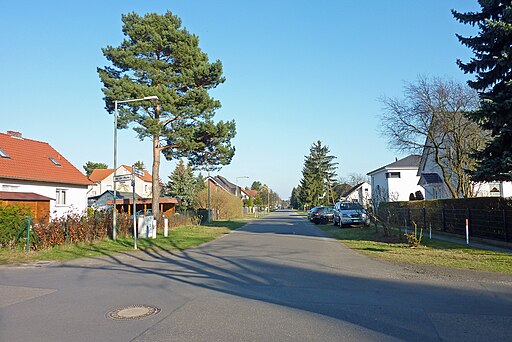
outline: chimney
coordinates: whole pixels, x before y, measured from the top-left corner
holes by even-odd
[[[22,133],[16,131],[12,131],[8,130],[10,131],[5,132],[12,137],[16,138],[20,138],[21,140],[22,136]]]

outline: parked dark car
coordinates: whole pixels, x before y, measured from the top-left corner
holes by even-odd
[[[311,221],[316,224],[325,224],[329,222],[332,222],[333,218],[333,207],[319,207],[317,211],[312,214],[312,218]]]
[[[315,207],[311,208],[308,212],[308,220],[310,220],[311,222],[313,214],[317,212],[317,210],[321,207]]]
[[[359,203],[351,202],[337,202],[334,207],[334,212],[333,221],[334,225],[338,225],[341,227],[351,225],[360,225],[369,226],[370,220],[368,215],[363,207]]]

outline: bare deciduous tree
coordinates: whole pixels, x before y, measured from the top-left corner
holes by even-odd
[[[426,153],[430,154],[438,167],[446,186],[453,198],[466,197],[472,197],[474,193],[473,189],[474,185],[467,172],[475,169],[477,161],[473,156],[474,152],[483,148],[489,136],[487,132],[483,131],[477,124],[467,118],[466,114],[478,107],[478,96],[476,92],[464,84],[449,80],[438,78],[418,77],[415,83],[407,83],[404,88],[404,97],[401,99],[384,97],[380,100],[385,106],[380,118],[381,123],[380,128],[382,135],[388,138],[389,148],[401,152],[421,153],[424,147]]]

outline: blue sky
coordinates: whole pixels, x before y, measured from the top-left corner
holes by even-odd
[[[475,31],[454,21],[449,9],[463,11],[479,9],[476,0],[308,1],[193,1],[14,1],[2,0],[0,4],[0,69],[4,80],[0,84],[2,102],[0,131],[15,130],[22,132],[24,137],[48,142],[83,172],[82,166],[89,160],[113,165],[113,118],[105,110],[96,67],[108,65],[100,49],[108,45],[116,46],[122,41],[121,14],[134,11],[142,15],[149,12],[163,13],[169,10],[181,18],[185,27],[200,38],[200,46],[213,60],[221,59],[227,81],[211,93],[224,105],[215,116],[217,120],[235,119],[237,125],[236,154],[231,164],[219,172],[234,182],[238,176],[239,185],[249,186],[255,179],[267,184],[283,198],[288,198],[292,188],[299,183],[304,160],[313,141],[321,140],[337,158],[340,177],[352,173],[365,174],[402,156],[388,149],[386,140],[378,134],[378,116],[382,109],[381,96],[400,96],[405,82],[415,80],[418,75],[438,76],[464,81],[468,79],[455,64],[456,59],[468,60],[472,53],[458,43],[454,33],[467,35]],[[150,141],[138,141],[134,130],[128,129],[118,132],[118,164],[130,164],[141,159],[150,170],[152,160]],[[175,162],[162,160],[160,175],[165,182],[175,166]]]

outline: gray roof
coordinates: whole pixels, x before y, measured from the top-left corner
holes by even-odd
[[[369,175],[375,173],[382,170],[389,169],[393,169],[414,168],[418,168],[420,163],[421,157],[420,155],[410,155],[402,159],[396,161],[385,166],[379,168],[368,173],[366,174]]]
[[[349,190],[342,194],[340,197],[348,197],[351,193],[355,191],[365,183],[366,182],[361,182],[363,183],[360,183],[353,187]]]
[[[420,184],[438,184],[443,183],[443,182],[440,176],[436,173],[422,173],[420,177],[419,185]]]
[[[218,175],[213,178],[229,192],[235,195],[237,194],[237,186],[234,184],[230,182],[225,178],[219,175]]]

